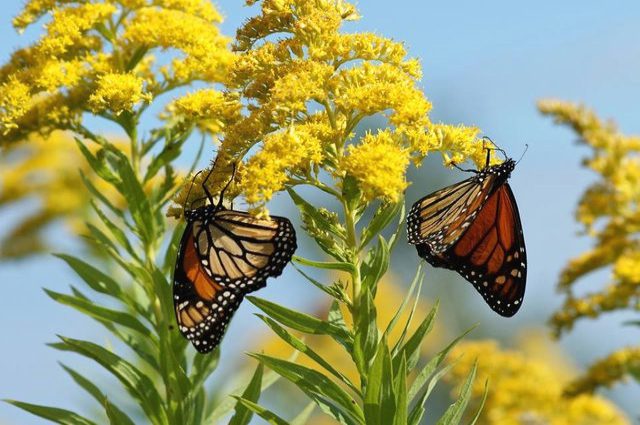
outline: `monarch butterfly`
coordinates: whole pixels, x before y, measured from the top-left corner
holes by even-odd
[[[246,294],[264,287],[268,277],[279,276],[297,248],[295,230],[287,218],[273,216],[269,219],[257,219],[245,212],[224,208],[222,204],[225,188],[221,191],[216,205],[206,186],[210,173],[202,184],[210,204],[194,209],[184,209],[187,225],[180,242],[174,274],[173,294],[176,317],[180,333],[191,341],[198,352],[205,353],[211,351],[220,343],[229,322]]]
[[[419,255],[435,267],[442,267],[456,271],[472,284],[494,311],[503,316],[510,317],[518,311],[522,303],[525,291],[527,262],[523,232],[515,198],[507,181],[516,164],[510,157],[499,165],[489,166],[491,150],[487,149],[486,166],[481,170],[462,170],[476,173],[473,177],[437,191],[417,201],[411,208],[407,222],[409,243],[414,244]]]

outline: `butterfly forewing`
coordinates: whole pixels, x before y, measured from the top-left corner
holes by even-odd
[[[296,249],[295,232],[289,220],[282,217],[272,217],[268,219],[257,219],[244,212],[222,209],[203,208],[189,214],[188,223],[181,242],[174,278],[174,300],[180,332],[190,340],[199,352],[208,352],[218,345],[230,320],[246,294],[266,286],[266,278],[280,275]]]
[[[501,165],[488,168],[469,179],[429,195],[414,204],[408,220],[409,242],[415,244],[419,255],[434,266],[455,270],[472,283],[492,309],[503,316],[511,316],[517,312],[523,300],[526,280],[526,254],[523,234],[518,209],[512,191],[506,181],[514,164],[510,160]]]

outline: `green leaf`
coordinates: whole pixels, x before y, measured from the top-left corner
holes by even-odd
[[[226,396],[216,404],[210,403],[212,407],[208,413],[207,417],[203,423],[217,423],[235,407],[236,401],[232,396],[239,396],[241,392],[248,384],[243,384],[229,393],[229,396]],[[270,369],[263,377],[262,382],[261,392],[265,391],[279,379],[280,375]],[[294,351],[288,359],[290,362],[294,362],[300,353],[298,351]],[[247,377],[246,381],[248,382],[249,378]]]
[[[343,345],[350,347],[352,339],[351,335],[343,329],[339,327],[304,313],[298,312],[260,298],[248,296],[248,300],[272,318],[285,326],[308,334],[325,335],[329,335],[343,342]]]
[[[393,392],[393,387],[394,377],[390,353],[386,339],[382,339],[378,345],[378,349],[367,376],[367,383],[364,398],[364,412],[367,425],[386,425],[393,422],[386,421],[395,414],[395,398]]]
[[[471,328],[456,338],[448,345],[431,359],[429,361],[415,378],[409,390],[409,400],[413,400],[415,396],[422,388],[427,381],[427,380],[439,366],[443,363],[451,349],[474,328]]]
[[[488,394],[488,378],[485,382],[483,394],[482,398],[475,415],[471,422],[470,421],[469,425],[475,425],[479,418],[483,410]]]
[[[396,373],[395,382],[395,400],[396,410],[393,419],[393,425],[406,425],[408,418],[408,409],[409,401],[407,395],[407,384],[406,380],[407,372],[407,366],[406,359],[403,357],[399,368]]]
[[[73,369],[63,364],[60,364],[63,369],[67,372],[76,383],[88,393],[97,401],[102,404],[106,397],[104,394],[95,384]]]
[[[360,273],[363,277],[362,286],[369,288],[373,296],[376,294],[377,284],[389,267],[390,255],[389,247],[386,240],[381,236],[379,236],[378,243],[374,249],[370,251],[366,260],[362,263]]]
[[[119,244],[121,246],[135,259],[139,259],[138,253],[134,250],[129,241],[126,235],[122,229],[110,220],[93,200],[90,201],[91,206],[107,229],[108,229],[114,238]]]
[[[314,402],[311,402],[302,410],[293,420],[289,422],[289,425],[303,425],[307,424],[309,418],[315,409],[316,405]]]
[[[309,357],[353,390],[356,394],[360,393],[359,389],[345,376],[327,362],[318,354],[301,340],[290,333],[274,321],[268,317],[258,314],[257,316],[267,324],[281,339],[294,348]]]
[[[135,425],[135,422],[130,418],[120,409],[116,405],[112,404],[109,400],[105,398],[104,403],[105,412],[108,418],[111,425]]]
[[[423,279],[422,270],[422,261],[418,267],[416,273],[406,294],[401,304],[391,320],[388,324],[386,329],[384,333],[389,336],[393,330],[399,319],[405,310],[410,300],[413,296],[417,285],[418,288],[416,298],[419,298],[420,293]]]
[[[459,397],[445,412],[436,425],[459,425],[467,405],[472,395],[472,387],[477,371],[477,361],[473,367],[461,389]]]
[[[269,410],[253,402],[237,396],[232,396],[237,399],[237,403],[245,407],[262,418],[268,423],[274,425],[289,425],[288,422]]]
[[[117,174],[108,166],[104,158],[104,149],[100,149],[95,157],[84,144],[84,143],[77,138],[75,138],[77,146],[93,170],[99,177],[115,186],[119,185],[121,181]]]
[[[193,368],[190,374],[190,378],[193,388],[197,388],[203,385],[205,380],[211,375],[218,365],[220,357],[220,349],[216,348],[214,351],[205,355],[196,355],[193,362]]]
[[[94,198],[98,200],[117,216],[124,219],[124,212],[120,209],[114,206],[108,198],[99,190],[95,186],[87,176],[81,171],[80,172],[81,178],[87,189]]]
[[[311,283],[316,287],[324,292],[333,298],[347,304],[351,304],[342,290],[334,285],[328,286],[321,283],[311,277],[299,268],[296,264],[292,264],[295,269],[304,277]]]
[[[361,203],[360,201],[362,192],[359,187],[357,180],[351,175],[347,174],[343,179],[342,184],[342,195],[346,202],[349,210],[353,211],[357,210]]]
[[[394,364],[394,368],[398,367],[400,360],[403,356],[407,358],[407,365],[409,370],[414,368],[420,356],[420,348],[424,339],[433,327],[435,317],[438,309],[439,304],[437,301],[436,303],[430,312],[412,335],[393,358]]]
[[[394,218],[401,210],[404,204],[404,200],[402,199],[395,203],[384,203],[379,206],[369,224],[362,232],[361,237],[360,249],[362,249],[373,240],[373,238],[381,232]]]
[[[124,386],[130,394],[140,402],[140,406],[151,421],[162,423],[167,423],[168,419],[160,396],[150,378],[130,363],[113,353],[100,346],[90,342],[59,336],[62,342],[48,345],[61,350],[70,351],[77,353],[95,361],[101,365],[117,378]]]
[[[264,368],[263,364],[259,363],[253,376],[242,396],[240,399],[256,403],[259,399],[261,390],[261,386]],[[229,425],[247,425],[250,421],[253,415],[251,410],[245,405],[241,403],[237,403],[235,409],[235,414],[230,420]]]
[[[325,262],[315,261],[304,258],[294,255],[293,257],[293,261],[299,264],[305,265],[321,269],[332,270],[336,270],[351,273],[354,271],[354,267],[351,263],[341,262]]]
[[[353,357],[361,376],[366,376],[370,363],[373,359],[376,353],[378,342],[378,331],[376,321],[376,309],[370,292],[367,287],[363,287],[360,297],[360,302],[359,313],[356,318],[356,331],[354,337],[354,346]]]
[[[280,375],[294,384],[314,400],[320,400],[331,404],[342,412],[358,422],[362,422],[364,418],[362,410],[355,402],[352,397],[333,381],[324,375],[314,370],[301,365],[284,360],[261,354],[251,353],[249,355],[255,358]]]
[[[52,407],[33,404],[12,400],[3,400],[6,402],[37,416],[64,425],[95,425],[95,423],[71,411],[63,409]]]
[[[340,228],[339,223],[330,220],[315,207],[300,196],[291,188],[286,188],[292,200],[301,212],[309,217],[320,230],[327,231],[345,240],[346,236],[344,229]]]
[[[433,376],[429,383],[427,387],[423,392],[421,396],[410,412],[409,416],[408,425],[418,425],[420,422],[425,411],[425,406],[426,401],[433,390],[438,381],[450,370],[453,364],[449,364]]]
[[[47,289],[43,289],[51,298],[60,303],[71,307],[83,313],[100,321],[104,321],[110,323],[114,323],[136,331],[146,337],[155,342],[151,335],[151,331],[134,316],[125,312],[109,309],[89,301],[74,296],[58,293]]]
[[[182,146],[185,140],[181,139],[178,139],[174,141],[170,141],[165,145],[160,153],[152,158],[146,171],[142,181],[145,183],[155,177],[161,168],[167,164],[171,163],[174,160],[180,155]]]
[[[172,272],[178,256],[178,250],[180,242],[185,230],[185,226],[181,225],[177,225],[174,229],[172,233],[164,256],[163,265],[163,270]]]
[[[420,279],[418,290],[416,294],[415,299],[413,305],[405,322],[402,332],[400,336],[396,342],[391,352],[394,358],[404,343],[414,316],[418,305],[420,300],[420,296],[422,285],[422,276]],[[437,308],[439,304],[439,300],[437,300],[434,308]]]
[[[65,261],[84,282],[90,287],[97,292],[114,296],[120,298],[121,290],[119,284],[109,276],[85,262],[73,256],[62,254],[53,254],[57,257]]]

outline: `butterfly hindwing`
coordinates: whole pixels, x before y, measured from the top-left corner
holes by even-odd
[[[282,217],[272,217],[268,219],[257,219],[244,212],[219,208],[204,207],[187,215],[188,225],[182,238],[174,278],[174,299],[176,315],[181,333],[190,340],[199,352],[208,352],[218,345],[230,320],[246,294],[266,286],[266,278],[280,275],[296,249],[295,231],[289,220]]]

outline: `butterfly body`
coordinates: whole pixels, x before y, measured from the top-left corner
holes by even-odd
[[[435,192],[417,201],[410,210],[407,222],[409,243],[416,245],[417,254],[435,267],[441,267],[456,271],[473,285],[491,308],[499,314],[508,317],[516,313],[522,304],[526,281],[526,251],[520,218],[515,199],[507,181],[516,164],[511,158],[498,165],[487,166],[468,179]]]
[[[227,209],[219,205],[207,205],[193,210],[185,210],[187,225],[181,239],[174,274],[174,305],[180,332],[191,342],[198,351],[204,353],[211,351],[220,343],[229,322],[246,294],[265,287],[267,278],[279,276],[297,248],[295,232],[289,220],[282,217],[272,217],[268,219],[258,219],[245,212]]]

